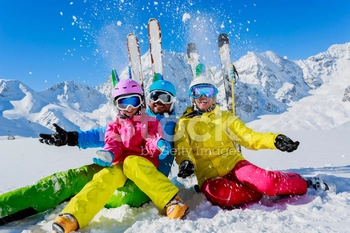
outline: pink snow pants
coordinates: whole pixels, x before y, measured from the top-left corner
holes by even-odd
[[[230,172],[230,173],[223,177],[212,178],[204,181],[203,185],[201,187],[201,191],[210,202],[223,208],[229,208],[236,207],[239,205],[259,200],[264,195],[272,196],[281,195],[304,195],[307,191],[307,182],[298,174],[290,172],[271,171],[263,169],[253,164],[246,160],[242,160],[236,164],[236,165]]]

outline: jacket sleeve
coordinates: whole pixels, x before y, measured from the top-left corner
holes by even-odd
[[[197,164],[196,163],[191,145],[191,140],[188,133],[186,129],[186,118],[180,118],[176,125],[175,130],[174,142],[175,144],[175,158],[176,162],[180,165],[182,161],[187,160],[191,161],[193,164]]]
[[[253,130],[245,125],[240,119],[233,115],[228,118],[227,123],[228,134],[229,134],[231,139],[238,142],[240,145],[245,147],[248,149],[256,150],[261,149],[276,149],[275,144],[274,146],[275,141],[275,137],[276,138],[278,134],[276,134],[269,132],[264,133],[258,132],[253,131]]]
[[[106,127],[102,127],[100,128],[96,128],[86,131],[78,131],[78,146],[83,149],[92,148],[103,147],[105,143],[104,140],[106,131]]]
[[[119,131],[117,127],[117,123],[113,121],[108,124],[105,135],[105,141],[104,150],[106,150],[112,152],[114,156],[114,162],[120,160],[120,159],[122,155],[122,150],[123,146],[122,141],[120,136]]]

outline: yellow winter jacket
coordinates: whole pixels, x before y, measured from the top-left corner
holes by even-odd
[[[233,140],[246,148],[255,150],[260,149],[276,149],[274,142],[278,134],[268,133],[263,133],[255,132],[249,128],[238,118],[228,111],[221,111],[217,105],[212,111],[203,113],[202,115],[196,115],[192,107],[188,107],[178,121],[175,130],[175,145],[176,161],[179,165],[184,160],[190,160],[195,166],[195,172],[200,188],[204,181],[210,178],[226,176],[240,160],[244,160],[244,156],[234,147]]]

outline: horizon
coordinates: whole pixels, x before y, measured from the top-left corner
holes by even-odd
[[[236,61],[248,52],[260,52],[272,51],[291,60],[304,60],[309,57],[325,51],[332,45],[349,42],[350,34],[350,1],[335,0],[330,5],[327,0],[314,3],[306,3],[291,1],[284,2],[274,1],[263,3],[256,1],[236,2],[229,0],[224,3],[217,3],[213,0],[195,0],[190,3],[177,0],[171,3],[154,1],[146,2],[105,1],[98,4],[91,1],[63,1],[52,3],[40,0],[35,4],[22,0],[15,1],[1,1],[0,6],[0,43],[1,47],[0,60],[0,78],[18,80],[28,85],[35,91],[42,91],[58,83],[71,80],[91,86],[95,86],[104,83],[114,68],[120,73],[128,64],[126,44],[126,35],[133,31],[139,39],[142,56],[148,51],[147,24],[149,18],[154,17],[161,23],[163,50],[185,53],[187,43],[196,42],[201,61],[211,66],[218,66],[219,60],[216,41],[218,34],[223,32],[228,34],[232,45],[231,52],[232,61]]]

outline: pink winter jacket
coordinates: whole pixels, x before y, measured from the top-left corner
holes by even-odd
[[[118,115],[115,121],[110,122],[107,127],[105,137],[105,143],[104,150],[111,151],[114,155],[114,160],[112,164],[116,164],[124,161],[124,159],[130,155],[142,156],[150,161],[157,167],[159,162],[158,157],[160,153],[157,146],[158,140],[162,138],[162,129],[158,120],[146,114],[139,115],[134,115],[131,119]]]

